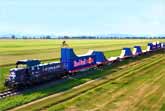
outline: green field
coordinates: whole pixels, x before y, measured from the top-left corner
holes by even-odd
[[[76,79],[72,79],[66,83],[60,84],[53,90],[56,91],[67,87],[67,91],[56,93],[55,94],[22,106],[10,110],[13,111],[26,111],[30,110],[39,111],[39,110],[46,111],[84,111],[88,110],[93,111],[134,111],[165,111],[165,99],[164,95],[165,89],[164,90],[165,80],[165,60],[164,51],[150,56],[141,57],[133,59],[128,60],[120,63],[113,66],[106,67],[103,71],[100,70],[90,74],[82,78]],[[81,86],[73,87],[79,84],[83,84]],[[26,95],[26,99],[28,99],[30,95]],[[16,101],[16,97],[15,100],[12,101]]]
[[[61,84],[55,85],[45,88],[37,89],[33,91],[28,92],[24,94],[0,100],[0,110],[4,110],[10,108],[24,104],[40,98],[42,98],[51,94],[58,93],[65,90],[69,91],[61,97],[60,94],[57,98],[49,100],[40,104],[44,105],[35,105],[30,108],[37,108],[45,110],[53,110],[58,109],[65,110],[63,109],[70,110],[70,109],[77,110],[92,110],[95,106],[96,110],[104,109],[105,111],[108,109],[119,108],[119,104],[131,106],[130,111],[135,108],[137,111],[142,109],[138,108],[147,108],[143,110],[148,110],[148,108],[156,102],[160,102],[165,100],[165,99],[158,101],[161,97],[164,91],[162,87],[164,85],[163,81],[164,75],[163,75],[165,66],[164,62],[165,60],[164,56],[164,52],[159,53],[150,57],[141,57],[132,63],[128,62],[133,60],[131,60],[121,63],[115,67],[111,66],[105,69],[104,71],[100,70],[95,71],[90,74],[80,78],[73,78]],[[14,63],[18,60],[23,59],[29,59],[33,58],[40,59],[43,61],[49,61],[58,60],[60,56],[60,49],[62,40],[0,40],[0,91],[5,90],[3,84],[6,77],[10,68],[14,67]],[[74,48],[76,54],[81,54],[85,53],[90,49],[104,51],[106,57],[117,56],[121,53],[121,48],[126,47],[132,47],[135,45],[141,45],[145,50],[147,42],[156,41],[158,40],[151,40],[147,39],[143,40],[129,40],[123,39],[125,40],[67,40],[68,45]],[[141,88],[145,90],[143,91],[148,94],[147,91],[154,90],[153,85],[159,86],[159,92],[154,92],[150,95],[153,97],[143,95],[141,99],[140,96],[136,101],[138,102],[144,100],[143,96],[146,98],[145,105],[139,103],[134,105],[134,107],[128,104],[127,101],[129,101],[129,95],[136,96],[136,92]],[[77,88],[72,90],[73,87],[87,82],[95,79],[108,74],[107,79],[101,79],[100,83],[99,81],[86,85],[84,84],[81,89]],[[158,104],[154,106],[158,111],[162,106],[162,110],[165,107],[163,101],[158,107]],[[162,78],[158,80],[160,82],[153,82],[153,84],[150,84],[151,81],[157,81],[159,74]],[[122,75],[119,79],[115,79],[111,81],[111,79],[116,77]],[[151,101],[149,99],[157,99],[152,103],[146,103]],[[146,86],[143,88],[143,83],[149,86],[145,89]],[[161,38],[160,42],[165,42],[165,40]],[[61,100],[67,100],[60,103],[58,102]],[[73,98],[68,100],[68,98],[73,96]],[[114,95],[117,93],[122,94],[120,95]],[[142,87],[138,87],[141,83]],[[100,103],[108,103],[104,105]],[[103,96],[102,95],[103,92],[105,92]],[[113,95],[115,97],[112,100]],[[91,104],[88,108],[88,104]],[[109,94],[110,96],[106,98]]]
[[[63,40],[0,40],[0,66],[4,65],[13,64],[18,60],[25,59],[31,59],[33,58],[43,60],[48,60],[58,58],[60,57],[60,49],[62,41]],[[147,46],[145,45],[149,42],[156,41],[158,40],[141,39],[141,40],[136,39],[134,40],[129,40],[125,39],[123,40],[67,40],[67,44],[68,43],[70,47],[74,48],[77,54],[81,54],[86,53],[89,49],[96,50],[104,51],[117,50],[120,52],[121,48],[126,47],[131,47],[135,45]],[[165,40],[161,39],[158,41],[165,41]],[[110,55],[113,55],[113,51],[112,54],[110,51]]]

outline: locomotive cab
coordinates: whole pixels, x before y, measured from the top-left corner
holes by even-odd
[[[23,66],[24,68],[29,67],[30,67],[40,64],[40,61],[38,60],[19,60],[18,62],[17,60],[16,67],[17,69],[19,66]]]

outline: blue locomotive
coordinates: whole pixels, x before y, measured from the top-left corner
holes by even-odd
[[[11,69],[10,72],[9,76],[5,83],[6,86],[11,87],[16,87],[27,86],[36,84],[47,81],[53,79],[59,78],[65,75],[67,71],[66,70],[63,64],[59,62],[54,62],[47,64],[40,64],[40,61],[38,60],[21,60],[16,63],[16,68]]]
[[[8,87],[14,87],[29,86],[41,83],[46,81],[59,79],[59,78],[63,77],[68,74],[78,72],[82,70],[84,70],[100,66],[101,65],[109,64],[129,58],[140,55],[144,53],[146,53],[158,50],[159,49],[163,49],[165,48],[165,44],[163,43],[155,42],[157,43],[148,43],[146,51],[145,49],[143,52],[140,46],[136,46],[134,47],[134,51],[132,52],[130,48],[123,48],[123,50],[121,52],[120,56],[107,58],[105,57],[103,52],[99,51],[90,51],[86,54],[82,55],[76,55],[73,50],[72,48],[61,48],[61,57],[60,62],[55,62],[44,64],[40,64],[42,63],[38,60],[21,60],[17,61],[16,66],[16,68],[11,69],[10,72],[9,76],[5,82],[5,85]]]

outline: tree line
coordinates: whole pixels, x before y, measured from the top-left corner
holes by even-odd
[[[18,37],[14,35],[13,35],[9,37],[0,37],[0,39],[165,39],[165,37],[160,36],[150,37],[132,37],[134,36],[130,37],[119,37],[115,36],[117,37],[105,36],[100,37],[98,36],[79,36],[75,37],[74,35],[74,37],[70,36],[63,36],[53,37],[49,35],[45,36],[38,36],[40,37],[33,36],[26,36]]]

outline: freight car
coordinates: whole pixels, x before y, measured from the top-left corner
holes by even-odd
[[[23,86],[29,86],[37,84],[51,80],[55,80],[60,78],[66,75],[88,69],[98,67],[103,65],[110,64],[129,58],[141,55],[145,53],[149,53],[160,49],[165,49],[165,44],[163,43],[155,42],[157,43],[148,43],[147,48],[147,49],[142,51],[141,47],[140,46],[136,46],[134,47],[134,51],[132,52],[130,48],[123,48],[123,50],[121,52],[120,56],[107,58],[104,56],[103,52],[99,51],[90,51],[86,54],[82,55],[76,55],[73,50],[72,48],[61,48],[61,57],[60,62],[54,62],[46,64],[40,64],[42,63],[38,60],[19,60],[16,64],[16,68],[11,69],[10,72],[9,76],[5,82],[6,87],[19,88]]]

